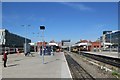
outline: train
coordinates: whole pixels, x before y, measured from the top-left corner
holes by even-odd
[[[4,50],[7,50],[9,54],[16,53],[20,52],[20,53],[24,51],[24,49],[23,48],[19,48],[7,47],[3,47],[1,48],[0,49],[0,55],[4,55],[2,54],[6,51]]]
[[[24,47],[0,47],[0,55],[2,55],[5,51],[6,50],[7,50],[9,54],[18,53],[19,52],[20,53],[24,52]],[[34,52],[40,51],[38,49],[40,48],[37,46],[30,46],[30,51],[32,52],[36,51]],[[53,51],[60,52],[61,50],[61,48],[57,46],[53,46]],[[51,46],[46,46],[46,48],[49,47]]]
[[[72,47],[71,48],[72,53],[73,52],[77,52],[78,53],[80,51],[90,51],[90,46],[86,47],[88,46],[74,46]]]

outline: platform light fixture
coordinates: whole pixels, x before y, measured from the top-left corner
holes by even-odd
[[[44,34],[45,26],[40,26],[40,30],[42,31],[42,62],[44,65]]]

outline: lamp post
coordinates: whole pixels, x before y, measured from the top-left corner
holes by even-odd
[[[25,37],[24,50],[24,54],[28,53],[27,52],[27,27],[32,26],[30,25],[25,26],[27,25],[20,25],[24,27],[25,27]]]
[[[99,44],[98,42],[99,48],[99,52],[101,52],[101,39],[99,37],[98,40]]]
[[[116,36],[118,36],[118,58],[120,58],[120,33]],[[120,31],[119,30],[119,32],[120,32]]]
[[[38,50],[40,47],[40,46],[36,43],[40,41],[36,41],[35,44],[35,51],[39,53],[41,52]],[[39,31],[38,33],[33,32],[33,35],[37,34],[37,36],[34,36],[34,39],[38,38],[36,39],[40,40],[40,38],[39,33],[40,35]],[[37,48],[37,51],[36,49]]]
[[[69,52],[71,52],[71,46],[69,44]]]
[[[118,45],[118,58],[120,58],[120,42]]]
[[[110,34],[110,53],[111,51],[112,44],[111,41],[111,33],[113,32],[108,33]]]
[[[42,30],[42,62],[44,65],[44,34],[45,26],[40,26],[40,30]]]
[[[33,32],[32,35],[33,33],[33,39],[34,39],[38,38],[38,41],[40,39],[39,32],[37,33]],[[38,50],[37,41],[34,41],[34,51],[37,52],[36,48],[36,46]],[[37,36],[34,35],[37,34]]]
[[[34,40],[34,52],[36,52],[36,42]],[[33,41],[35,38],[34,34],[35,34],[33,31],[32,35],[33,33]]]

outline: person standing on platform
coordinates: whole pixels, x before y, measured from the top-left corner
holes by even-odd
[[[7,60],[8,51],[6,50],[3,55],[4,67],[8,67],[6,66]]]

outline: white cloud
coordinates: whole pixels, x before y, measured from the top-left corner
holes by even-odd
[[[79,10],[86,11],[92,11],[94,9],[92,8],[80,3],[81,4],[76,3],[64,2],[60,3],[71,7]]]

